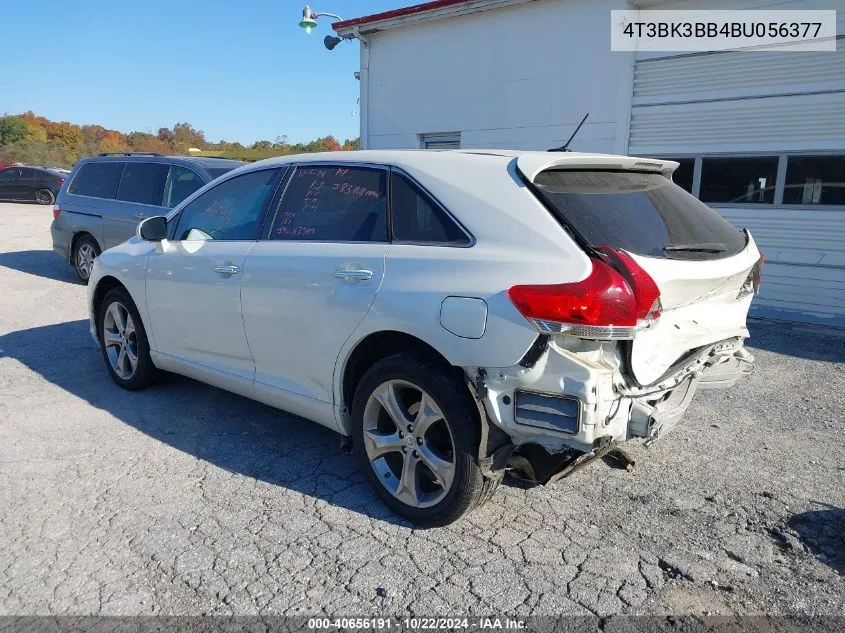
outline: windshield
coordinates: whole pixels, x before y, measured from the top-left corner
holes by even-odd
[[[745,235],[710,208],[662,175],[654,173],[600,171],[547,170],[538,174],[534,183],[547,203],[592,246],[606,245],[644,256],[677,259],[710,259],[726,257],[740,253],[746,245]]]

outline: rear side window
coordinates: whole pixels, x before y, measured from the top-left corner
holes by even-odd
[[[550,170],[539,173],[534,182],[541,194],[558,215],[594,247],[606,245],[644,256],[677,259],[713,259],[737,254],[745,248],[746,237],[714,211],[662,175],[654,173]]]
[[[152,163],[128,162],[123,171],[120,182],[117,195],[118,200],[157,206],[161,206],[163,188],[168,171],[168,166],[164,164]]]
[[[175,165],[171,166],[164,186],[164,190],[162,206],[169,208],[175,207],[205,184],[198,174],[187,168]]]
[[[114,199],[117,193],[120,177],[125,163],[121,162],[104,161],[102,162],[93,162],[84,164],[74,178],[68,189],[68,193],[78,195],[110,199]]]
[[[391,205],[393,234],[396,241],[409,242],[462,244],[470,243],[468,238],[449,216],[429,197],[402,175],[394,173],[391,176]]]
[[[387,242],[386,219],[386,187],[387,171],[380,169],[336,166],[298,167],[292,177],[277,213],[271,230],[270,239],[357,242],[368,241]]]
[[[264,207],[275,188],[279,173],[278,168],[250,172],[227,180],[203,193],[182,209],[175,234],[175,240],[203,241],[214,240],[244,240],[249,241],[257,239]]]

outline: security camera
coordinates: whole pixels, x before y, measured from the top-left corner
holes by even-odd
[[[326,48],[330,51],[334,49],[342,40],[342,38],[336,36],[326,35],[324,39],[324,44]]]

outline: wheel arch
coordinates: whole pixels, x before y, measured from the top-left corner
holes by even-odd
[[[398,330],[384,330],[371,333],[358,341],[341,364],[339,380],[341,402],[340,406],[342,427],[349,433],[349,412],[357,385],[368,369],[380,360],[401,352],[416,352],[441,364],[445,369],[455,372],[456,376],[463,376],[463,369],[451,364],[444,355],[431,344],[416,336]]]
[[[91,237],[96,243],[101,252],[103,251],[101,243],[94,234],[85,229],[80,229],[82,230],[75,231],[72,236],[68,253],[68,258],[70,263],[73,264],[74,256],[74,251],[79,240],[86,236]]]
[[[110,275],[104,275],[98,282],[92,295],[92,299],[91,312],[94,316],[98,335],[100,334],[99,330],[100,326],[99,312],[103,301],[108,293],[115,288],[120,288],[130,294],[128,288],[116,278]]]

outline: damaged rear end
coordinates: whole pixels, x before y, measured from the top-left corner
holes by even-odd
[[[653,443],[679,423],[698,388],[729,387],[753,371],[754,358],[745,348],[747,312],[760,283],[762,257],[749,233],[737,229],[670,180],[674,163],[626,159],[615,164],[583,165],[572,159],[561,159],[544,166],[518,164],[528,186],[591,259],[592,269],[584,280],[548,285],[515,284],[507,293],[512,303],[537,331],[538,339],[518,365],[507,368],[470,368],[489,420],[501,431],[499,447],[488,443],[488,455],[528,479],[544,484],[567,475],[589,461],[616,449],[620,443],[637,437]]]

